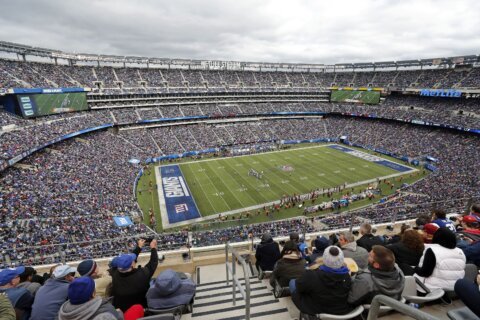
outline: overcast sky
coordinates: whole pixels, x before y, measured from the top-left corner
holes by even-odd
[[[216,59],[251,61],[323,63],[362,62],[441,57],[472,54],[480,54],[480,0],[359,0],[355,1],[339,0],[204,0],[0,0],[0,40],[73,52],[176,58]]]

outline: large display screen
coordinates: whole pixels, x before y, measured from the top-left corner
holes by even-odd
[[[85,92],[76,93],[66,93],[44,94],[38,94],[18,95],[17,97],[21,111],[24,117],[36,117],[69,112],[83,111],[88,109],[87,101]]]
[[[380,91],[361,91],[351,90],[353,91],[347,90],[332,90],[331,95],[330,102],[344,102],[357,103],[374,104],[378,104],[380,100]]]

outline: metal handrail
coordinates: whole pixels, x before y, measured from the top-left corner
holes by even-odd
[[[368,315],[367,320],[376,320],[379,314],[381,304],[389,307],[401,313],[418,320],[440,320],[440,319],[424,312],[414,308],[399,301],[384,295],[376,295],[372,301]]]
[[[236,288],[238,288],[245,302],[245,310],[246,314],[245,319],[248,320],[250,319],[250,282],[248,270],[245,259],[227,242],[225,246],[226,262],[226,279],[227,287],[229,284],[229,276],[231,273],[232,279],[232,285],[233,305],[236,306]],[[235,259],[241,263],[245,280],[245,290],[236,275],[236,264]],[[228,261],[229,251],[232,255],[232,266],[231,268]]]

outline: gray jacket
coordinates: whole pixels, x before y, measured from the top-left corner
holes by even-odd
[[[65,302],[61,307],[58,316],[58,320],[93,320],[97,319],[97,317],[106,313],[112,316],[106,318],[109,319],[123,320],[123,314],[116,311],[112,304],[108,302],[103,300],[99,297],[96,297],[83,304],[75,305],[71,304],[70,301]]]
[[[365,248],[358,246],[356,242],[351,242],[341,247],[342,250],[345,258],[349,258],[353,259],[356,263],[359,269],[359,270],[363,270],[367,268],[368,264],[368,256],[369,254]]]
[[[348,303],[353,305],[370,304],[374,297],[378,294],[382,294],[390,297],[394,299],[400,300],[405,284],[405,278],[403,273],[396,264],[394,270],[390,271],[382,271],[375,269],[370,265],[364,270],[359,272],[352,281],[352,286],[348,298]]]

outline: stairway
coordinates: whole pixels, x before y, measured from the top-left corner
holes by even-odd
[[[197,287],[194,306],[192,314],[183,315],[181,319],[204,320],[210,320],[214,319],[223,320],[238,320],[245,319],[245,305],[244,300],[238,289],[236,289],[236,306],[233,305],[232,292],[232,282],[226,283],[226,272],[224,264],[201,267],[197,268]],[[255,276],[249,276],[251,292],[250,301],[250,318],[255,319],[261,319],[290,320],[292,319],[285,305],[275,298],[270,288],[262,281]],[[241,266],[237,265],[238,276],[243,286],[245,282]]]

